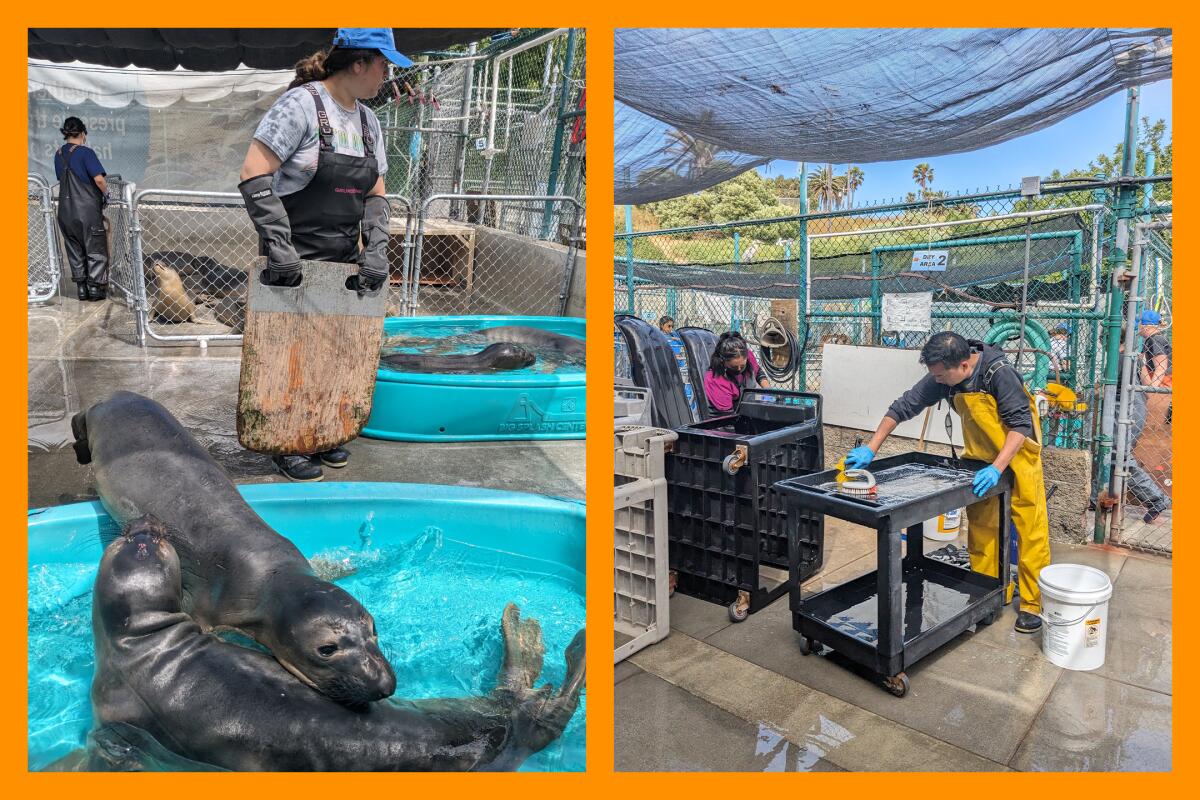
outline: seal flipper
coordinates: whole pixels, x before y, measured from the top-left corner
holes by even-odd
[[[72,417],[71,422],[72,435],[76,438],[73,447],[77,461],[81,465],[91,464],[92,458],[86,430],[86,412],[79,412]]]
[[[175,772],[230,771],[221,767],[187,758],[171,751],[164,746],[147,731],[125,723],[112,722],[90,731],[87,741],[88,771],[111,772]]]
[[[539,623],[533,618],[521,620],[518,607],[510,602],[504,609],[501,626],[504,639],[504,655],[498,685],[517,693],[529,690],[540,675],[543,667],[545,648]]]

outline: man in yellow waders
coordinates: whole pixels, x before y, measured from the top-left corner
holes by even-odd
[[[1041,460],[1040,428],[1035,405],[1018,374],[999,349],[948,331],[933,335],[921,350],[920,361],[930,373],[893,403],[868,444],[854,448],[845,459],[846,468],[865,469],[895,427],[945,398],[951,403],[963,422],[964,458],[991,462],[974,476],[973,491],[979,497],[996,485],[1005,467],[1011,467],[1016,481],[1012,494],[1012,518],[1018,533],[1020,609],[1014,629],[1022,633],[1034,633],[1042,628],[1038,575],[1050,562],[1048,518]],[[983,574],[999,576],[999,497],[968,506],[968,547],[972,570]],[[1011,588],[1006,588],[1006,603],[1011,601]]]

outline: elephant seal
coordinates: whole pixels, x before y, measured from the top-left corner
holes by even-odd
[[[476,332],[490,342],[508,342],[516,344],[547,347],[556,349],[567,355],[581,359],[585,358],[585,342],[580,339],[535,328],[522,326],[501,326],[481,330]]]
[[[281,664],[309,686],[346,705],[357,706],[389,696],[395,690],[395,674],[380,650],[372,617],[348,592],[316,576],[307,560],[291,542],[271,529],[242,498],[231,480],[204,448],[158,403],[131,392],[119,392],[71,419],[78,462],[94,466],[97,489],[106,510],[120,524],[149,513],[166,523],[168,536],[183,565],[183,609],[207,630],[227,628],[239,631],[268,648]]]
[[[149,516],[131,521],[103,553],[93,593],[93,628],[97,668],[90,693],[97,727],[134,726],[182,757],[228,769],[263,771],[391,771],[512,769],[560,736],[577,707],[585,676],[583,631],[567,647],[567,678],[559,689],[532,687],[541,672],[544,649],[537,621],[522,619],[512,603],[504,611],[501,624],[505,651],[495,691],[483,697],[413,701],[386,700],[355,712],[307,688],[266,654],[223,641],[205,632],[181,609],[181,567],[164,525]]]
[[[398,371],[421,373],[479,373],[514,370],[529,366],[536,361],[536,356],[526,348],[509,342],[499,342],[488,346],[477,353],[465,355],[422,355],[403,353],[388,354],[381,357],[381,364]]]

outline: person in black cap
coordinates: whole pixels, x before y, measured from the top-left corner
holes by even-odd
[[[260,238],[261,252],[267,256],[267,283],[291,287],[300,283],[300,260],[359,263],[355,286],[360,292],[378,290],[388,278],[387,254],[389,209],[382,178],[387,169],[380,124],[373,112],[359,101],[376,96],[387,78],[387,62],[406,68],[413,62],[396,50],[391,29],[341,29],[337,31],[332,45],[297,63],[295,80],[267,113],[256,130],[241,171],[239,189]],[[273,456],[277,468],[292,481],[315,481],[323,478],[322,464],[336,469],[345,466],[350,455],[342,446],[320,453]],[[378,358],[378,352],[363,357]]]
[[[77,284],[77,298],[82,301],[98,301],[106,298],[109,257],[103,215],[107,191],[106,174],[94,151],[86,146],[87,129],[80,117],[66,117],[60,131],[66,143],[55,152],[54,164],[59,186],[57,219],[62,235],[73,281]]]

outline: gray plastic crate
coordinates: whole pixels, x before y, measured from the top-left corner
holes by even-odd
[[[626,478],[645,478],[656,479],[665,477],[665,453],[670,451],[678,437],[677,433],[665,429],[643,426],[617,426],[615,430],[614,455],[614,475]]]
[[[614,663],[618,663],[640,650],[665,638],[669,633],[669,592],[667,522],[667,487],[665,478],[644,478],[630,479],[617,476],[618,482],[627,481],[615,487],[614,576],[614,622],[615,638]]]

